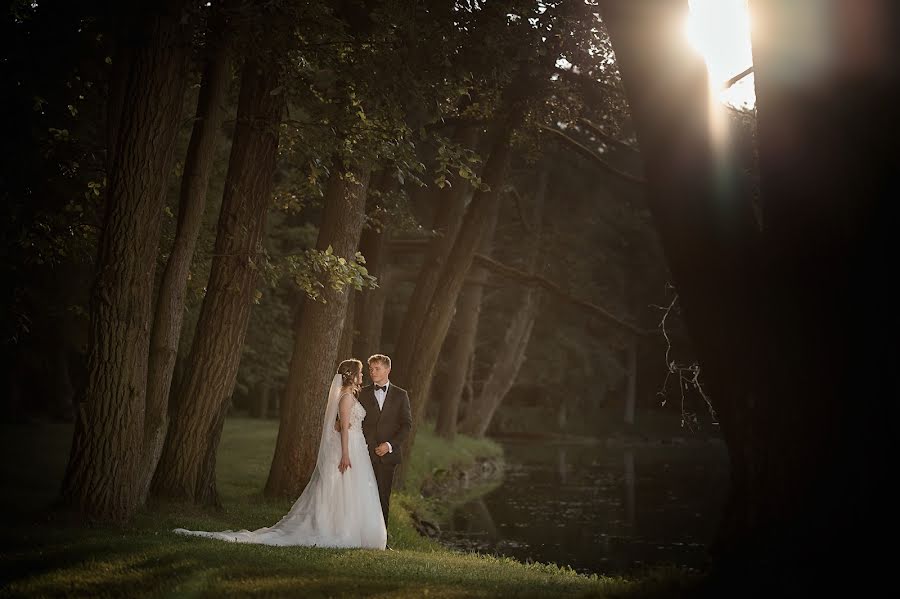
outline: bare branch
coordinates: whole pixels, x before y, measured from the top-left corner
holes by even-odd
[[[662,385],[657,395],[662,397],[661,405],[665,405],[667,398],[666,390],[668,386],[670,376],[675,375],[678,379],[677,383],[679,388],[681,419],[681,427],[686,426],[693,431],[693,425],[697,423],[696,414],[687,412],[684,402],[684,392],[686,388],[693,387],[700,395],[706,404],[714,425],[718,425],[718,418],[710,400],[706,393],[700,380],[700,365],[696,361],[689,365],[677,364],[675,360],[670,358],[672,344],[666,328],[666,320],[678,301],[677,293],[668,306],[664,307],[656,305],[652,306],[663,311],[663,316],[658,326],[666,341],[666,353],[665,357],[667,373]]]
[[[723,84],[722,89],[728,89],[747,76],[754,72],[754,68],[752,65],[746,69],[728,80]]]

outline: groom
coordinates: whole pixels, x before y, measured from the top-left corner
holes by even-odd
[[[403,461],[402,447],[409,433],[412,422],[410,403],[407,391],[391,383],[389,379],[391,368],[391,358],[382,354],[375,354],[368,358],[369,372],[374,385],[363,387],[360,391],[358,399],[367,412],[362,424],[364,437],[368,446],[378,488],[385,524],[387,526],[391,490],[395,467]]]

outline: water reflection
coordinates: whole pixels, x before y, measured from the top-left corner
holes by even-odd
[[[633,449],[624,449],[624,480],[625,492],[626,522],[627,526],[633,528],[635,525],[635,458]]]
[[[560,446],[557,452],[558,460],[558,464],[559,482],[562,484],[566,484],[567,480],[568,466],[566,460],[566,446]]]
[[[707,565],[706,547],[716,528],[727,484],[727,457],[722,446],[615,449],[597,445],[551,444],[505,442],[507,465],[504,483],[483,497],[457,508],[443,527],[443,541],[457,547],[570,566],[579,571],[613,574],[622,573],[643,565],[669,563],[695,567]]]

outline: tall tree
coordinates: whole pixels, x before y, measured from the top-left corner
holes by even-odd
[[[824,583],[822,573],[849,564],[860,567],[868,557],[860,553],[873,529],[896,531],[897,519],[885,498],[889,445],[895,426],[885,391],[896,350],[887,341],[896,329],[876,265],[888,242],[891,209],[896,217],[896,161],[900,132],[896,107],[900,90],[897,63],[897,5],[874,1],[860,14],[856,3],[801,4],[758,1],[750,4],[755,9],[754,62],[758,103],[762,230],[758,230],[747,199],[723,192],[707,123],[707,88],[701,65],[674,33],[687,9],[686,0],[641,4],[606,2],[603,17],[613,42],[645,163],[649,200],[684,310],[684,316],[719,416],[731,460],[731,489],[715,549],[716,569],[722,580],[739,579],[754,589],[752,572],[762,567],[781,590],[798,593]],[[813,28],[808,39],[791,35],[801,23],[827,23],[838,36]],[[812,60],[809,44],[832,48],[831,60]],[[852,44],[864,41],[868,50],[862,54]],[[660,105],[663,90],[669,102]]]
[[[230,72],[223,8],[219,3],[212,11],[206,36],[205,59],[193,128],[186,156],[180,191],[178,221],[173,248],[168,259],[159,289],[150,344],[144,441],[144,459],[139,487],[139,502],[144,503],[162,451],[168,428],[169,397],[185,310],[185,295],[191,263],[202,223],[211,168],[224,115],[223,108]]]
[[[500,201],[500,190],[505,182],[509,165],[513,132],[521,124],[525,109],[525,93],[527,77],[520,76],[508,90],[504,106],[510,109],[501,111],[489,156],[484,168],[486,187],[477,190],[468,206],[451,251],[442,269],[416,339],[415,348],[397,377],[409,390],[413,421],[412,428],[405,444],[404,453],[408,454],[424,415],[428,392],[436,363],[450,324],[455,306],[476,250]],[[399,475],[403,479],[406,466],[404,462]]]
[[[154,495],[178,498],[204,504],[217,504],[214,466],[225,406],[233,391],[254,293],[259,282],[259,270],[255,263],[272,193],[279,138],[279,126],[284,110],[284,98],[279,92],[280,64],[270,52],[263,50],[247,59],[242,71],[237,120],[226,179],[210,277],[186,368],[186,376],[173,403],[171,425],[151,488]]]
[[[464,389],[469,371],[470,358],[475,354],[479,320],[484,292],[484,287],[488,279],[488,272],[483,268],[474,264],[470,267],[467,281],[458,298],[454,318],[457,325],[457,333],[447,357],[449,364],[448,377],[444,386],[443,395],[435,425],[436,432],[441,436],[450,440],[454,439],[456,434],[459,401]],[[497,202],[490,214],[477,251],[482,255],[489,256],[492,250],[495,232],[500,211],[501,202]]]
[[[307,299],[298,322],[286,389],[281,404],[281,417],[276,446],[265,490],[266,495],[280,497],[297,497],[306,486],[315,466],[318,447],[312,440],[319,438],[328,387],[335,371],[329,367],[335,363],[351,288],[345,285],[337,289],[330,285],[324,285],[322,301]],[[372,170],[366,165],[345,167],[340,161],[335,161],[329,180],[317,244],[318,251],[328,252],[348,262],[354,261],[365,217],[366,192]]]
[[[382,221],[381,216],[383,212],[383,195],[397,191],[398,181],[387,171],[383,170],[374,174],[370,183],[367,205],[367,213],[377,213],[379,218],[373,219],[363,231],[360,240],[360,251],[365,259],[368,272],[378,279],[378,288],[361,291],[355,303],[355,327],[358,332],[352,347],[352,355],[362,360],[375,353],[381,352],[381,342],[385,305],[390,284],[388,267],[389,261],[389,252],[388,241],[390,234],[390,223]]]
[[[427,310],[433,299],[441,274],[450,254],[465,213],[467,199],[471,193],[470,183],[457,173],[452,173],[447,186],[435,192],[437,205],[432,229],[436,235],[430,242],[411,297],[408,304],[392,361],[400,378],[405,378],[405,372],[412,361]],[[462,123],[454,133],[454,142],[465,148],[473,148],[478,140],[478,129],[474,123]]]
[[[127,67],[121,69],[123,101],[116,122],[109,166],[107,203],[96,266],[97,272],[92,295],[87,387],[78,408],[72,447],[61,493],[61,501],[89,519],[126,521],[138,505],[137,477],[141,464],[153,280],[166,182],[169,176],[185,86],[189,27],[185,23],[184,0],[170,0],[147,5],[131,35],[122,35],[121,43],[130,47],[117,55],[130,57]]]
[[[502,344],[486,379],[477,397],[471,402],[464,421],[459,426],[461,431],[480,438],[487,432],[496,411],[514,383],[525,358],[525,354],[540,304],[541,292],[530,285],[524,292],[518,309],[511,319]],[[526,232],[529,242],[526,252],[526,273],[533,275],[538,271],[541,242],[540,233],[549,176],[549,167],[545,165],[541,170],[539,175],[530,222],[533,229]]]
[[[378,288],[361,291],[355,305],[355,325],[359,333],[355,339],[352,348],[352,354],[359,359],[364,359],[373,354],[380,352],[385,307],[390,281],[390,275],[388,267],[388,243],[389,232],[385,230],[377,230],[370,227],[363,231],[360,243],[360,251],[366,259],[366,267],[370,274],[378,279]]]
[[[513,61],[515,65],[495,107],[495,122],[483,178],[484,186],[477,191],[467,208],[465,216],[441,275],[415,341],[414,349],[397,378],[409,388],[413,419],[412,430],[403,447],[406,453],[414,442],[418,427],[423,419],[433,372],[451,320],[456,301],[491,214],[500,200],[499,192],[505,182],[511,153],[513,134],[523,124],[531,102],[544,97],[547,91],[551,73],[566,42],[572,17],[576,12],[576,3],[563,3],[551,10],[540,9],[533,19],[523,19],[510,29],[518,39]],[[402,480],[408,463],[404,463],[399,474]]]

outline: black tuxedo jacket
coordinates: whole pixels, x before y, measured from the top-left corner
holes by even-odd
[[[363,432],[373,464],[396,465],[403,461],[402,448],[411,428],[412,420],[410,402],[407,391],[390,382],[382,409],[379,408],[372,384],[360,389],[358,399],[367,412],[362,424]],[[381,457],[377,456],[374,451],[377,446],[384,442],[390,443],[393,451]]]

